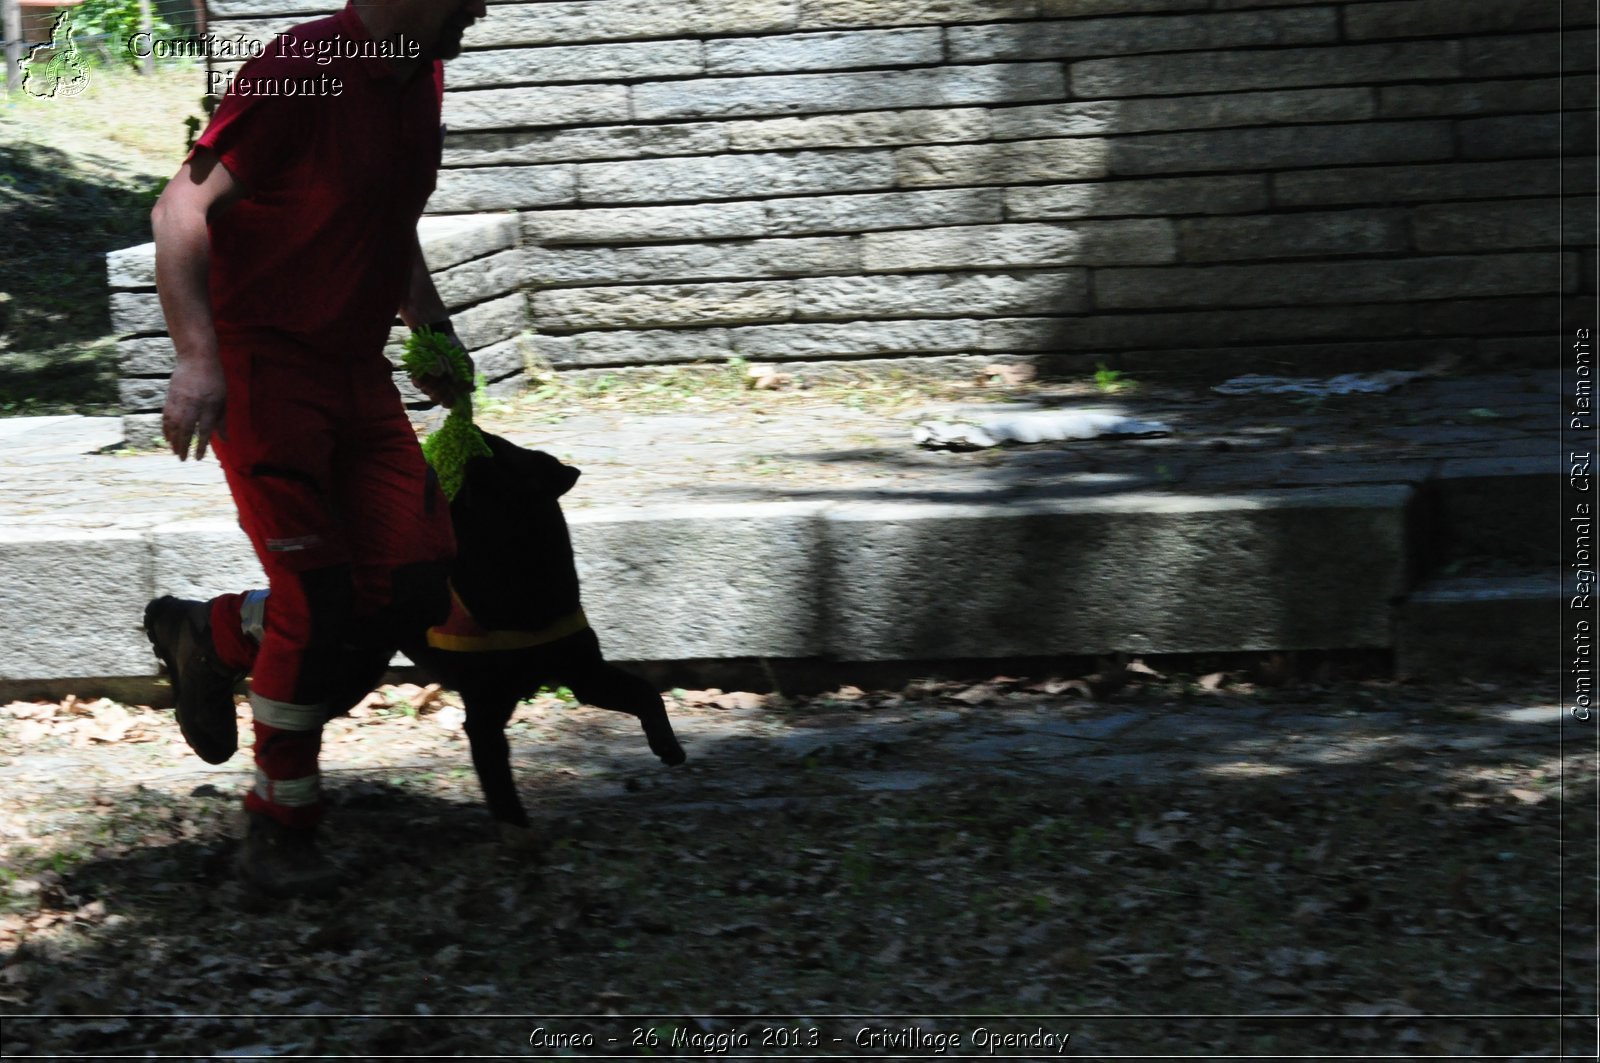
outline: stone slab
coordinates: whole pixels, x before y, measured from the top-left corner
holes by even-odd
[[[1075,316],[1024,318],[991,318],[983,323],[984,350],[1095,351],[1149,347],[1213,344],[1221,345],[1273,341],[1348,340],[1354,338],[1399,336],[1409,332],[1412,308],[1399,304],[1251,309],[1150,312],[1127,315],[1104,312]]]
[[[483,211],[519,210],[543,207],[571,205],[577,198],[577,172],[571,165],[543,166],[492,166],[441,170],[427,209],[438,213],[465,213]]]
[[[1576,282],[1576,256],[1541,253],[1512,253],[1495,255],[1443,256],[1262,265],[1234,265],[1152,268],[1105,268],[1095,274],[1095,297],[1099,306],[1110,309],[1156,309],[1227,305],[1252,306],[1458,298],[1518,294],[1543,294],[1558,289],[1563,276],[1569,291]]]
[[[950,60],[961,63],[1012,60],[1063,59],[1138,53],[1313,44],[1335,41],[1338,36],[1338,16],[1333,8],[1248,12],[1201,16],[1189,15],[1079,19],[959,26],[947,30]]]
[[[787,153],[763,153],[578,164],[578,200],[585,204],[653,204],[684,201],[860,191],[887,189],[895,184],[895,163],[889,150],[791,152]]]
[[[477,215],[427,216],[418,222],[418,238],[431,271],[439,271],[479,258],[517,247],[519,232],[515,218],[502,214],[483,214]]]
[[[1161,214],[1208,214],[1227,215],[1264,210],[1269,202],[1265,179],[1259,175],[1133,179],[1108,183],[1091,182],[1011,187],[1004,189],[1006,219],[1018,221],[1047,220],[1116,215]]]
[[[844,320],[874,318],[945,317],[1081,312],[1088,309],[1088,270],[1079,268],[1028,272],[996,272],[901,274],[807,278],[796,280],[794,313],[797,320]]]
[[[1389,79],[1396,70],[1404,70],[1408,79],[1451,78],[1462,76],[1459,46],[1453,40],[1274,49],[1266,62],[1262,52],[1250,49],[1081,60],[1070,64],[1071,92],[1078,98],[1108,98],[1139,95],[1168,95],[1371,83]]]
[[[829,112],[841,109],[870,110],[989,104],[1060,98],[1066,91],[1061,66],[1056,63],[1000,63],[983,65],[930,67],[906,70],[757,76],[640,84],[632,89],[633,118],[642,119],[725,117],[735,118]]]
[[[1464,253],[1581,245],[1594,242],[1596,230],[1595,202],[1590,196],[1429,205],[1422,206],[1412,211],[1412,224],[1417,250],[1428,253]]]
[[[1062,138],[1042,140],[968,145],[945,145],[904,148],[895,153],[896,180],[903,187],[922,187],[1015,184],[1029,182],[1087,180],[1105,177],[1108,171],[1108,142],[1091,138]]]
[[[265,576],[248,539],[236,521],[223,519],[175,522],[158,526],[146,533],[150,548],[153,592],[187,598],[206,599],[222,593],[237,592],[265,586]]]
[[[992,131],[987,109],[947,107],[934,109],[867,111],[725,122],[721,127],[726,130],[729,148],[745,151],[787,150],[834,147],[849,148],[928,143],[949,143],[986,140]]]
[[[1595,178],[1594,160],[1568,159],[1564,168],[1551,161],[1485,162],[1457,162],[1449,164],[1359,167],[1284,172],[1274,175],[1273,192],[1277,205],[1289,207],[1328,207],[1349,203],[1431,203],[1458,200],[1559,195],[1564,184],[1567,188],[1592,187]]]
[[[800,0],[800,28],[898,25],[903,24],[932,24],[1032,17],[1038,12],[1035,0]]]
[[[1404,486],[1213,497],[1156,495],[988,506],[858,504],[829,510],[827,536],[831,651],[849,660],[986,657],[999,645],[1013,655],[1200,652],[1221,644],[1243,649],[1385,646],[1391,642],[1389,602],[1406,588],[1404,508],[1411,492]],[[1219,587],[1227,587],[1227,609],[1210,608]],[[1359,570],[1347,564],[1353,554],[1367,560]]]
[[[1550,515],[1560,512],[1562,486],[1566,471],[1559,451],[1550,445],[1537,448],[1544,456],[1518,458],[1505,456],[1472,460],[1458,458],[1441,463],[1439,474],[1425,483],[1422,496],[1429,508],[1438,552],[1430,560],[1441,566],[1460,560],[1490,558],[1521,564],[1556,567],[1560,562],[1558,539],[1552,534]],[[1503,454],[1507,448],[1503,443],[1495,449]]]
[[[436,288],[446,308],[454,313],[481,302],[515,292],[528,283],[528,252],[520,249],[510,249],[444,269],[435,267],[431,270]]]
[[[989,225],[928,228],[902,232],[868,234],[862,238],[862,264],[868,272],[1067,266],[1154,264],[1172,262],[1176,257],[1172,224],[1164,219]]]
[[[681,240],[742,238],[765,235],[768,228],[762,203],[726,203],[530,211],[521,215],[524,238],[531,245],[628,243],[635,244]]]
[[[588,510],[570,514],[587,609],[611,656],[620,660],[827,656],[856,661],[1059,654],[1197,652],[1231,649],[1350,647],[1388,644],[1388,601],[1401,590],[1403,487],[1319,492],[1266,492],[1245,500],[1160,496],[981,506],[853,503],[829,506],[801,503]],[[199,596],[258,585],[259,569],[241,532],[218,520],[101,535],[55,531],[48,538],[0,540],[10,615],[29,619],[4,628],[2,679],[151,674],[154,665],[136,621],[153,590]],[[31,602],[82,593],[92,587],[96,617],[127,616],[128,624],[89,622],[68,610],[45,639]],[[1357,547],[1369,561],[1359,576],[1338,560]],[[1227,611],[1206,603],[1216,585],[1231,587]]]
[[[518,88],[482,89],[445,93],[443,111],[444,119],[449,128],[458,131],[509,129],[528,126],[626,121],[630,118],[628,88],[622,84],[546,85],[532,91]]]
[[[1555,571],[1538,577],[1460,578],[1432,581],[1407,596],[1396,612],[1395,663],[1398,674],[1421,679],[1454,680],[1513,672],[1541,672],[1561,666],[1561,586]]]
[[[637,330],[580,332],[567,335],[543,335],[534,340],[532,346],[537,357],[555,367],[610,366],[629,364],[660,364],[680,362],[723,361],[733,354],[725,329],[647,329]]]
[[[66,528],[24,530],[0,527],[0,673],[0,680],[87,676],[151,675],[155,663],[139,625],[152,583],[150,547],[140,533],[127,531],[78,531]]]
[[[511,338],[528,327],[528,301],[522,293],[512,293],[477,305],[453,315],[452,322],[461,340],[471,352]]]
[[[570,520],[586,612],[602,637],[607,656],[627,660],[672,660],[735,656],[808,657],[822,654],[826,636],[820,625],[828,585],[818,566],[816,506],[799,503],[775,503],[766,505],[670,507],[634,512],[612,510],[573,514]]]
[[[450,90],[513,85],[544,85],[563,82],[597,82],[640,78],[697,76],[704,72],[701,42],[687,40],[640,43],[598,43],[537,48],[503,48],[469,51],[449,63],[446,77]]]
[[[1455,129],[1445,121],[1419,122],[1338,124],[1322,126],[1287,126],[1143,134],[1116,139],[1110,147],[1106,163],[1114,174],[1149,174],[1202,171],[1275,169],[1302,166],[1348,166],[1361,163],[1380,164],[1445,160],[1455,154]]]
[[[1375,108],[1371,89],[1364,87],[1287,90],[1071,102],[1001,107],[991,111],[995,138],[1003,140],[1228,127],[1363,120],[1373,117]],[[1432,115],[1425,108],[1418,115]]]
[[[680,123],[657,125],[624,125],[489,132],[447,133],[441,165],[447,168],[498,165],[556,163],[663,156],[716,154],[727,149],[730,140],[727,128],[719,123]]]
[[[1416,0],[1408,3],[1382,2],[1348,4],[1343,14],[1345,34],[1351,40],[1476,34],[1547,28],[1561,25],[1563,4],[1552,5],[1541,0]]]
[[[1232,216],[1182,220],[1176,223],[1181,258],[1187,262],[1197,262],[1396,253],[1407,251],[1411,241],[1406,217],[1401,211],[1348,210],[1336,212],[1301,212],[1270,215]]]
[[[767,228],[774,234],[794,234],[832,232],[857,232],[999,222],[1002,216],[1002,190],[979,188],[910,192],[897,192],[768,200],[765,204]]]
[[[627,287],[573,288],[542,291],[533,296],[533,323],[541,330],[576,330],[739,324],[787,320],[792,316],[794,303],[793,283],[784,281],[722,283],[639,285]]]
[[[123,336],[163,334],[167,328],[157,294],[153,290],[137,292],[113,291],[110,297],[110,315],[113,331]]]
[[[175,349],[169,336],[155,336],[120,341],[117,345],[119,374],[124,378],[141,376],[170,375],[175,363]]]
[[[714,40],[705,42],[705,72],[714,75],[846,69],[864,67],[937,65],[945,60],[943,35],[937,28],[880,29]]]
[[[526,281],[540,287],[551,287],[740,278],[761,279],[804,275],[853,272],[860,269],[860,251],[854,238],[841,236],[616,248],[564,248],[528,253],[523,265]]]
[[[489,17],[474,25],[463,40],[469,48],[488,48],[518,45],[569,44],[611,40],[640,40],[719,34],[757,34],[789,32],[798,28],[797,0],[678,0],[670,5],[651,0],[558,0],[551,2],[494,4]]]
[[[121,424],[121,440],[124,446],[144,450],[154,449],[164,445],[161,413],[125,413],[119,420]]]
[[[727,330],[733,353],[751,360],[806,360],[905,353],[978,351],[981,344],[981,323],[975,320],[925,320],[835,323],[814,322],[799,324],[758,326]]]

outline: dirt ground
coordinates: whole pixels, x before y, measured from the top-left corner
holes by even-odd
[[[633,721],[545,694],[522,706],[511,727],[519,784],[539,827],[537,836],[498,836],[481,806],[454,700],[429,689],[388,687],[325,733],[326,843],[352,884],[334,901],[280,903],[249,894],[230,874],[248,753],[212,769],[186,751],[169,712],[108,702],[13,703],[0,709],[0,1047],[6,1055],[453,1056],[675,1055],[909,1058],[1589,1054],[1595,1038],[1595,750],[1592,731],[1567,733],[1539,682],[1425,687],[1377,680],[1286,681],[1263,674],[1155,675],[1139,666],[1116,677],[1004,677],[802,697],[677,690],[669,702],[690,763],[667,770],[650,757]]]

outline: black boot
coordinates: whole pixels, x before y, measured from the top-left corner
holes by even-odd
[[[263,813],[248,813],[248,832],[240,849],[237,862],[238,873],[243,880],[265,893],[278,898],[327,897],[338,891],[342,881],[338,870],[318,849],[313,828],[291,828]]]
[[[173,686],[177,719],[184,738],[196,754],[209,763],[219,764],[232,757],[238,745],[234,690],[244,676],[220,664],[210,635],[210,603],[165,596],[150,601],[144,613],[144,629]]]

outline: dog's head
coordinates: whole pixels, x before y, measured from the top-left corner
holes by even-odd
[[[465,489],[501,496],[519,496],[530,498],[556,499],[568,492],[581,475],[579,469],[561,462],[550,454],[521,447],[493,434],[484,432],[483,437],[491,452],[489,456],[475,458],[470,461],[466,472]]]

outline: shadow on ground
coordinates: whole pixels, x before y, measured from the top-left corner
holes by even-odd
[[[1552,1023],[1563,1002],[1593,994],[1593,766],[1562,758],[1548,710],[1506,715],[1426,689],[1377,706],[1348,687],[1258,699],[1169,702],[1140,693],[1106,705],[1007,695],[973,705],[952,696],[825,698],[680,716],[690,766],[657,770],[626,721],[581,710],[513,735],[520,782],[550,840],[544,856],[495,842],[457,738],[407,752],[407,764],[331,771],[329,840],[355,885],[336,901],[281,904],[250,896],[229,875],[238,778],[194,788],[121,783],[90,798],[71,828],[92,849],[57,872],[41,871],[8,928],[21,941],[0,971],[7,1009],[51,1016],[6,1022],[7,1051],[521,1054],[533,1026],[598,1036],[601,1051],[625,1055],[633,1028],[748,1032],[779,1024],[848,1038],[872,1016],[891,1029],[931,1013],[991,1018],[917,1020],[926,1030],[967,1033],[1007,1013],[1060,1016],[1026,1023],[1070,1034],[1074,1053],[1499,1054],[1556,1051],[1558,1035],[1593,1041],[1593,1022]]]

